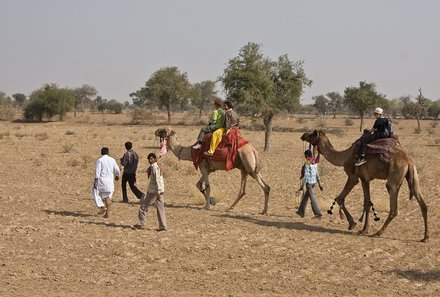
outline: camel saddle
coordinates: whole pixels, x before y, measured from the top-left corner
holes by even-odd
[[[380,138],[374,141],[367,144],[366,155],[379,155],[379,157],[383,162],[388,163],[390,162],[391,158],[395,151],[396,147],[400,146],[400,141],[399,143],[398,137],[393,135],[392,137],[384,138]],[[362,137],[354,143],[355,147],[355,158],[359,158],[359,152],[358,154],[360,143]]]
[[[203,140],[202,147],[199,149],[191,149],[191,155],[196,171],[204,158],[215,161],[222,161],[226,162],[226,172],[234,168],[234,162],[238,149],[249,143],[242,135],[239,128],[232,128],[227,134],[223,134],[222,139],[217,148],[212,156],[208,157],[203,154],[203,152],[209,151],[212,133],[206,133]]]

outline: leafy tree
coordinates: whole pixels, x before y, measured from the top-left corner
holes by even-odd
[[[440,99],[437,100],[432,102],[432,104],[428,107],[428,111],[427,111],[429,116],[435,118],[433,119],[438,120],[440,115]]]
[[[359,87],[347,87],[344,92],[344,103],[352,112],[356,113],[360,116],[361,120],[360,127],[360,131],[362,131],[364,118],[367,112],[371,111],[375,107],[380,105],[385,107],[386,103],[385,95],[380,94],[376,91],[376,87],[374,83],[367,83],[364,81],[359,82]]]
[[[3,106],[7,105],[11,105],[12,103],[12,101],[10,97],[5,95],[5,93],[0,91],[0,105],[4,105]]]
[[[192,101],[192,105],[196,107],[199,112],[199,120],[201,117],[203,112],[211,106],[215,96],[217,95],[217,91],[215,89],[215,83],[212,81],[209,80],[194,84],[193,89]]]
[[[74,108],[75,98],[71,89],[63,88],[59,88],[54,84],[47,84],[35,91],[31,94],[31,98],[26,106],[24,115],[27,120],[33,120],[42,121],[44,117],[51,118],[58,114],[60,120],[63,120],[66,113]]]
[[[92,97],[96,96],[98,92],[95,88],[95,87],[85,84],[84,85],[80,87],[73,90],[73,94],[75,98],[74,115],[75,118],[76,116],[76,110],[83,111],[86,104],[90,106],[92,101]]]
[[[318,95],[320,96],[315,96],[311,98],[315,101],[314,106],[321,116],[322,117],[325,115],[328,108],[329,100],[323,95]]]
[[[15,102],[16,105],[21,107],[22,106],[25,104],[26,100],[26,96],[24,94],[18,93],[16,93],[11,96],[14,98]]]
[[[155,72],[146,83],[144,87],[130,95],[132,98],[139,98],[139,106],[144,105],[142,106],[154,105],[159,108],[166,107],[169,124],[171,121],[171,112],[172,108],[177,108],[182,106],[187,100],[190,90],[190,84],[187,78],[187,73],[181,73],[177,67],[165,67],[167,68],[162,68]]]
[[[329,100],[327,104],[328,109],[331,110],[332,114],[333,114],[333,118],[337,118],[336,117],[337,112],[341,110],[343,106],[343,97],[337,92],[331,92],[326,94],[327,95],[325,96],[329,98]]]
[[[226,92],[227,99],[234,103],[241,105],[241,110],[249,115],[262,118],[265,128],[265,142],[264,151],[269,150],[270,138],[272,129],[273,119],[279,113],[284,110],[294,109],[299,107],[299,99],[303,91],[304,86],[310,86],[312,82],[306,76],[303,67],[303,61],[294,62],[289,60],[287,55],[280,56],[277,61],[272,61],[268,58],[264,57],[260,50],[260,45],[255,43],[250,42],[239,50],[239,55],[229,60],[226,68],[223,74],[219,79],[223,85]]]
[[[406,117],[415,118],[417,122],[418,126],[418,131],[421,131],[421,124],[420,120],[424,118],[428,113],[428,109],[431,101],[423,96],[421,89],[419,87],[419,94],[414,101],[408,96],[402,97],[400,99],[402,106],[402,114]]]

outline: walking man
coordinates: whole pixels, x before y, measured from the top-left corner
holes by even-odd
[[[167,231],[167,224],[165,215],[164,202],[164,181],[162,171],[157,161],[157,157],[154,153],[150,153],[147,158],[150,165],[151,166],[147,169],[147,173],[149,178],[149,183],[147,193],[145,199],[141,199],[141,204],[138,213],[138,217],[139,223],[134,225],[134,228],[141,229],[145,228],[146,221],[146,217],[149,207],[154,203],[156,203],[157,212],[157,216],[159,224],[157,231]]]
[[[101,149],[101,156],[96,162],[95,179],[94,184],[94,188],[98,190],[100,196],[104,202],[105,206],[104,218],[108,218],[110,214],[110,209],[112,200],[112,196],[114,191],[114,180],[119,181],[120,171],[115,159],[109,156],[109,150],[106,146]]]
[[[126,142],[125,145],[126,151],[123,156],[120,160],[122,166],[124,166],[124,169],[122,177],[122,186],[121,184],[123,200],[121,201],[124,203],[128,203],[127,188],[127,181],[130,188],[134,195],[140,200],[144,195],[136,186],[136,173],[138,165],[139,159],[138,155],[132,148],[132,142]]]

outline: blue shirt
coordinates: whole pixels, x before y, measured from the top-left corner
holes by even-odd
[[[317,164],[304,164],[304,174],[303,181],[301,181],[305,184],[315,184],[320,182],[320,181]]]

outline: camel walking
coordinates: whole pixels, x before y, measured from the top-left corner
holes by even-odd
[[[369,213],[371,205],[370,194],[370,182],[374,179],[380,179],[387,180],[386,187],[390,197],[390,209],[388,217],[380,230],[375,235],[380,236],[385,230],[388,225],[398,213],[397,204],[399,190],[405,178],[407,180],[410,192],[410,199],[415,196],[420,206],[424,221],[425,232],[422,242],[428,242],[429,236],[427,214],[427,206],[422,196],[417,170],[414,162],[402,147],[398,145],[391,156],[389,163],[382,161],[378,155],[368,155],[366,159],[367,163],[358,167],[355,166],[356,160],[355,155],[357,148],[354,144],[346,150],[340,151],[335,149],[324,132],[315,130],[313,133],[304,133],[300,138],[318,147],[318,151],[333,165],[343,167],[348,178],[342,192],[337,196],[335,200],[341,207],[349,223],[349,230],[352,230],[356,225],[355,221],[345,206],[345,198],[356,185],[361,181],[364,195],[364,202],[365,222],[362,230],[359,234],[368,234],[369,222]]]
[[[247,178],[249,175],[255,179],[261,187],[264,193],[264,210],[260,213],[267,216],[270,187],[263,179],[260,173],[261,169],[261,164],[258,153],[251,143],[249,143],[238,149],[234,162],[234,168],[241,170],[241,180],[240,189],[237,198],[227,210],[232,210],[245,194]],[[175,131],[165,128],[155,130],[155,135],[161,139],[161,151],[165,152],[171,150],[176,157],[180,160],[189,161],[193,162],[191,155],[191,146],[185,147],[180,144]],[[205,205],[203,209],[209,210],[211,204],[210,189],[209,174],[217,170],[226,170],[226,161],[221,161],[209,160],[204,158],[199,166],[202,175],[196,185],[199,191],[204,195],[205,201]]]

